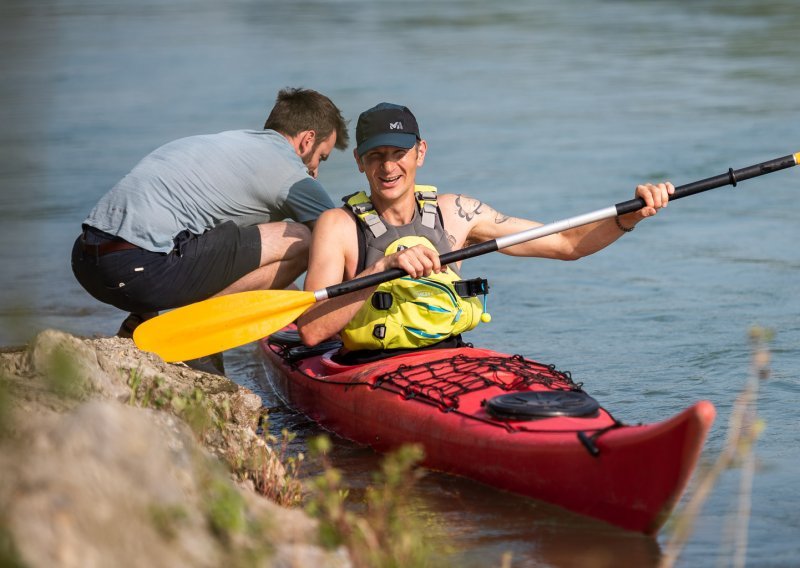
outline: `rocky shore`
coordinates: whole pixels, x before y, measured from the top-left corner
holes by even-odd
[[[36,567],[177,566],[348,566],[352,564],[343,547],[331,551],[319,546],[317,524],[300,509],[290,507],[301,494],[294,477],[288,474],[271,444],[259,432],[259,425],[267,418],[259,396],[223,377],[164,362],[157,356],[139,351],[128,338],[83,339],[49,329],[39,334],[26,348],[0,354],[0,565]]]

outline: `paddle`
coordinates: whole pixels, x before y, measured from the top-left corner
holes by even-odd
[[[140,349],[156,353],[167,361],[182,361],[196,358],[242,345],[266,336],[290,323],[316,302],[370,287],[404,276],[406,271],[396,268],[356,279],[313,292],[278,290],[250,291],[213,298],[173,310],[143,323],[134,331],[133,338]],[[526,230],[441,255],[440,260],[443,265],[478,256],[590,223],[639,210],[645,206],[644,200],[637,198],[609,207]],[[670,199],[672,201],[712,189],[730,185],[755,177],[794,166],[800,163],[800,152],[736,170],[729,169],[727,173],[677,187]]]

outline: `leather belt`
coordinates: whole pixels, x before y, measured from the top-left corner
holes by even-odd
[[[115,239],[102,242],[98,244],[89,244],[84,241],[81,244],[83,252],[86,253],[101,257],[107,254],[127,250],[138,249],[138,246],[121,239]]]

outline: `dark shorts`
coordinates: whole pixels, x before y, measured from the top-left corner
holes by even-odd
[[[209,298],[245,275],[257,269],[260,265],[261,247],[260,233],[257,226],[239,227],[234,222],[226,222],[200,235],[195,235],[186,231],[176,236],[174,249],[169,253],[156,253],[135,247],[99,255],[97,245],[116,240],[113,236],[91,227],[84,226],[84,232],[76,239],[72,254],[72,269],[79,283],[96,299],[126,311],[137,313],[159,311],[178,307]]]

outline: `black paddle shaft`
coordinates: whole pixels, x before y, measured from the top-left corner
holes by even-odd
[[[378,285],[385,282],[406,276],[407,272],[400,268],[393,268],[381,272],[361,277],[336,285],[325,288],[327,298],[339,296]],[[440,255],[440,263],[444,265],[499,250],[496,239],[481,243],[476,244],[465,248]]]
[[[565,230],[615,215],[621,215],[642,209],[646,204],[642,198],[634,198],[605,209],[535,228],[501,238],[502,246],[494,239],[440,255],[440,264],[445,265],[496,251],[502,248]],[[736,186],[738,182],[770,173],[797,165],[799,152],[736,170],[730,168],[727,173],[687,184],[677,187],[669,200],[672,201],[713,189],[729,185]],[[317,299],[331,298],[370,287],[405,276],[407,274],[402,268],[393,268],[385,271],[369,275],[328,287],[317,292]]]
[[[713,189],[729,185],[736,186],[738,182],[791,167],[796,165],[794,154],[774,159],[736,170],[729,169],[727,173],[676,187],[674,194],[668,198],[672,201]],[[636,198],[615,205],[617,211],[617,215],[621,215],[639,210],[646,206],[643,198]]]

